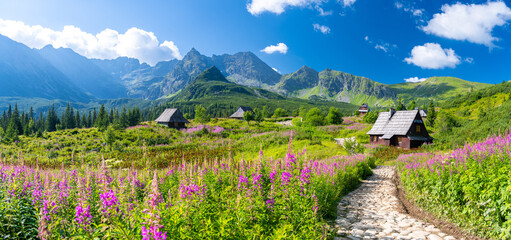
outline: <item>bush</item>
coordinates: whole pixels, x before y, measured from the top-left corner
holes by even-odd
[[[289,115],[288,114],[287,111],[281,108],[277,108],[274,113],[272,117],[275,118],[285,117]]]
[[[339,109],[332,107],[329,110],[329,112],[325,119],[326,123],[329,124],[342,124],[343,122],[342,115]]]
[[[302,118],[300,117],[295,117],[297,118],[293,118],[292,121],[293,126],[297,126],[298,127],[302,126]]]
[[[317,108],[313,108],[308,111],[306,119],[306,124],[310,126],[320,126],[324,125],[325,121],[324,117],[321,111]]]
[[[210,115],[208,114],[207,113],[205,108],[201,105],[197,105],[195,108],[195,120],[200,123],[206,123],[210,121]]]
[[[378,117],[378,114],[372,111],[368,111],[366,115],[364,115],[363,120],[365,123],[375,123]]]

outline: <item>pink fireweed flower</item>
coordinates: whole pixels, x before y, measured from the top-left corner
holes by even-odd
[[[286,165],[287,168],[291,168],[295,165],[296,161],[296,156],[294,154],[288,153],[287,154],[285,159]]]
[[[158,240],[166,240],[167,236],[167,232],[164,233],[159,230],[158,226],[150,226],[149,229],[144,226],[142,226],[142,234],[141,232],[142,238],[144,240],[153,240],[151,239]]]
[[[283,171],[285,172],[282,172],[281,178],[281,182],[283,183],[280,183],[284,186],[285,185],[289,185],[287,184],[291,181],[292,175],[293,174]]]
[[[258,189],[262,189],[262,175],[257,173],[256,172],[253,176],[253,182],[252,180],[253,187]]]
[[[159,191],[158,184],[158,177],[156,172],[155,171],[154,176],[152,182],[151,188],[150,201],[150,205],[152,209],[154,209],[156,205],[163,201],[162,197]]]
[[[180,197],[183,199],[192,198],[196,196],[204,196],[207,190],[207,187],[205,186],[204,185],[201,189],[198,185],[194,184],[187,185],[183,184],[182,184],[180,187]]]
[[[278,171],[274,170],[270,172],[269,176],[271,183],[274,183],[275,177],[277,173],[277,172]]]
[[[113,190],[108,190],[107,192],[100,194],[101,206],[103,213],[106,214],[110,211],[112,210],[116,210],[114,211],[117,212],[119,211],[118,204],[119,206],[119,202]],[[108,216],[110,216],[109,213]]]
[[[238,182],[238,190],[243,189],[248,185],[248,180],[245,176],[241,175],[240,176]]]
[[[90,206],[85,207],[87,208],[82,207],[84,206],[78,205],[75,210],[76,212],[75,217],[75,221],[85,230],[91,224],[92,218],[91,214],[90,213]]]
[[[306,168],[302,169],[300,177],[300,181],[304,184],[309,184],[310,182],[310,169],[308,167],[304,167]]]

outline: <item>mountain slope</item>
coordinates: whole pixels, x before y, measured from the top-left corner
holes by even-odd
[[[20,43],[14,41],[4,36],[0,35],[0,87],[0,96],[13,97],[37,97],[49,99],[62,99],[70,101],[86,101],[90,98],[75,85],[71,83],[69,79],[49,62],[35,51]]]
[[[223,76],[219,69],[213,66],[199,75],[185,88],[173,97],[172,96],[171,101],[187,101],[201,99],[206,99],[223,97],[236,98],[258,98],[279,100],[280,99],[284,99],[284,97],[266,90],[247,87],[230,82]]]
[[[387,106],[391,104],[396,95],[392,90],[383,84],[371,80],[367,78],[329,69],[319,72],[306,66],[304,66],[295,73],[284,75],[281,80],[272,90],[286,95],[305,99],[320,100],[343,102],[355,104],[367,103],[373,106]]]
[[[276,88],[280,90],[285,94],[292,94],[292,93],[303,89],[307,89],[312,88],[317,86],[319,82],[319,73],[315,70],[311,68],[306,66],[302,66],[299,70],[293,73],[284,75],[283,74],[282,78]]]
[[[321,101],[313,101],[304,99],[292,98],[287,98],[267,90],[239,85],[228,81],[223,75],[219,69],[213,66],[205,71],[194,79],[187,87],[169,99],[170,101],[159,106],[158,109],[165,107],[176,107],[187,113],[193,114],[194,107],[199,104],[214,112],[214,116],[219,117],[227,117],[233,113],[239,106],[249,106],[262,109],[265,105],[271,112],[278,108],[282,108],[287,110],[289,114],[296,113],[301,106],[307,109],[317,107],[327,112],[330,107],[340,108],[343,114],[350,114],[359,107],[348,103],[344,103]]]
[[[450,77],[432,77],[422,82],[416,83],[404,83],[388,85],[392,90],[396,92],[398,96],[406,100],[418,98],[432,98],[436,100],[447,100],[463,94],[491,86],[490,84],[466,81],[458,78]]]
[[[232,55],[225,54],[220,56],[214,55],[212,57],[213,64],[219,68],[227,77],[231,81],[242,85],[256,87],[262,87],[266,85],[273,85],[279,82],[281,75],[273,69],[251,52],[242,52]]]
[[[39,54],[45,58],[70,79],[72,83],[79,87],[84,91],[96,97],[103,99],[109,99],[125,97],[127,90],[120,82],[111,75],[101,69],[90,60],[78,54],[72,50],[67,48],[62,48],[56,49],[49,45],[39,50]]]
[[[124,85],[128,88],[128,96],[130,97],[147,99],[151,97],[148,94],[147,89],[158,88],[165,79],[165,76],[174,69],[179,60],[172,60],[170,61],[165,61],[157,63],[154,67],[149,66],[135,70],[122,76],[121,80]]]
[[[142,69],[149,68],[150,66],[148,64],[144,63],[141,64],[138,59],[131,58],[125,57],[117,57],[119,58],[109,60],[109,59],[102,60],[100,59],[92,59],[90,60],[104,71],[112,76],[117,79],[122,79],[123,76],[137,70]]]

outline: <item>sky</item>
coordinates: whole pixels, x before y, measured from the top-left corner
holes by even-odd
[[[389,84],[410,81],[421,81],[432,76],[452,76],[471,81],[494,83],[511,80],[511,1],[497,1],[383,0],[195,0],[125,0],[121,1],[107,0],[74,1],[70,0],[20,0],[12,1],[0,0],[0,33],[33,48],[41,48],[51,43],[54,47],[67,47],[89,58],[111,59],[121,56],[132,57],[153,65],[159,61],[182,58],[193,47],[206,56],[252,51],[271,67],[284,74],[293,72],[306,65],[320,71],[328,68],[366,77],[379,82]]]

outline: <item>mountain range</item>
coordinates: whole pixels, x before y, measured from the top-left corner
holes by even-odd
[[[424,100],[431,98],[442,100],[454,97],[458,94],[483,88],[489,84],[470,82],[455,78],[445,77],[434,77],[420,83],[407,83],[387,85],[379,83],[367,78],[329,69],[319,72],[305,65],[293,73],[281,75],[251,52],[242,52],[231,55],[227,54],[208,56],[203,55],[193,48],[180,60],[173,60],[160,62],[153,66],[140,62],[136,59],[121,57],[110,60],[88,59],[69,49],[47,46],[39,50],[33,49],[0,35],[0,84],[4,86],[0,89],[0,97],[11,97],[57,99],[74,102],[96,101],[100,99],[111,99],[130,98],[134,99],[180,101],[202,97],[214,97],[210,94],[202,95],[200,93],[210,89],[193,88],[198,76],[206,71],[220,73],[223,79],[205,85],[216,90],[221,95],[243,92],[257,94],[266,98],[298,98],[316,101],[342,102],[355,104],[368,103],[374,106],[388,106],[394,104],[396,98]]]

